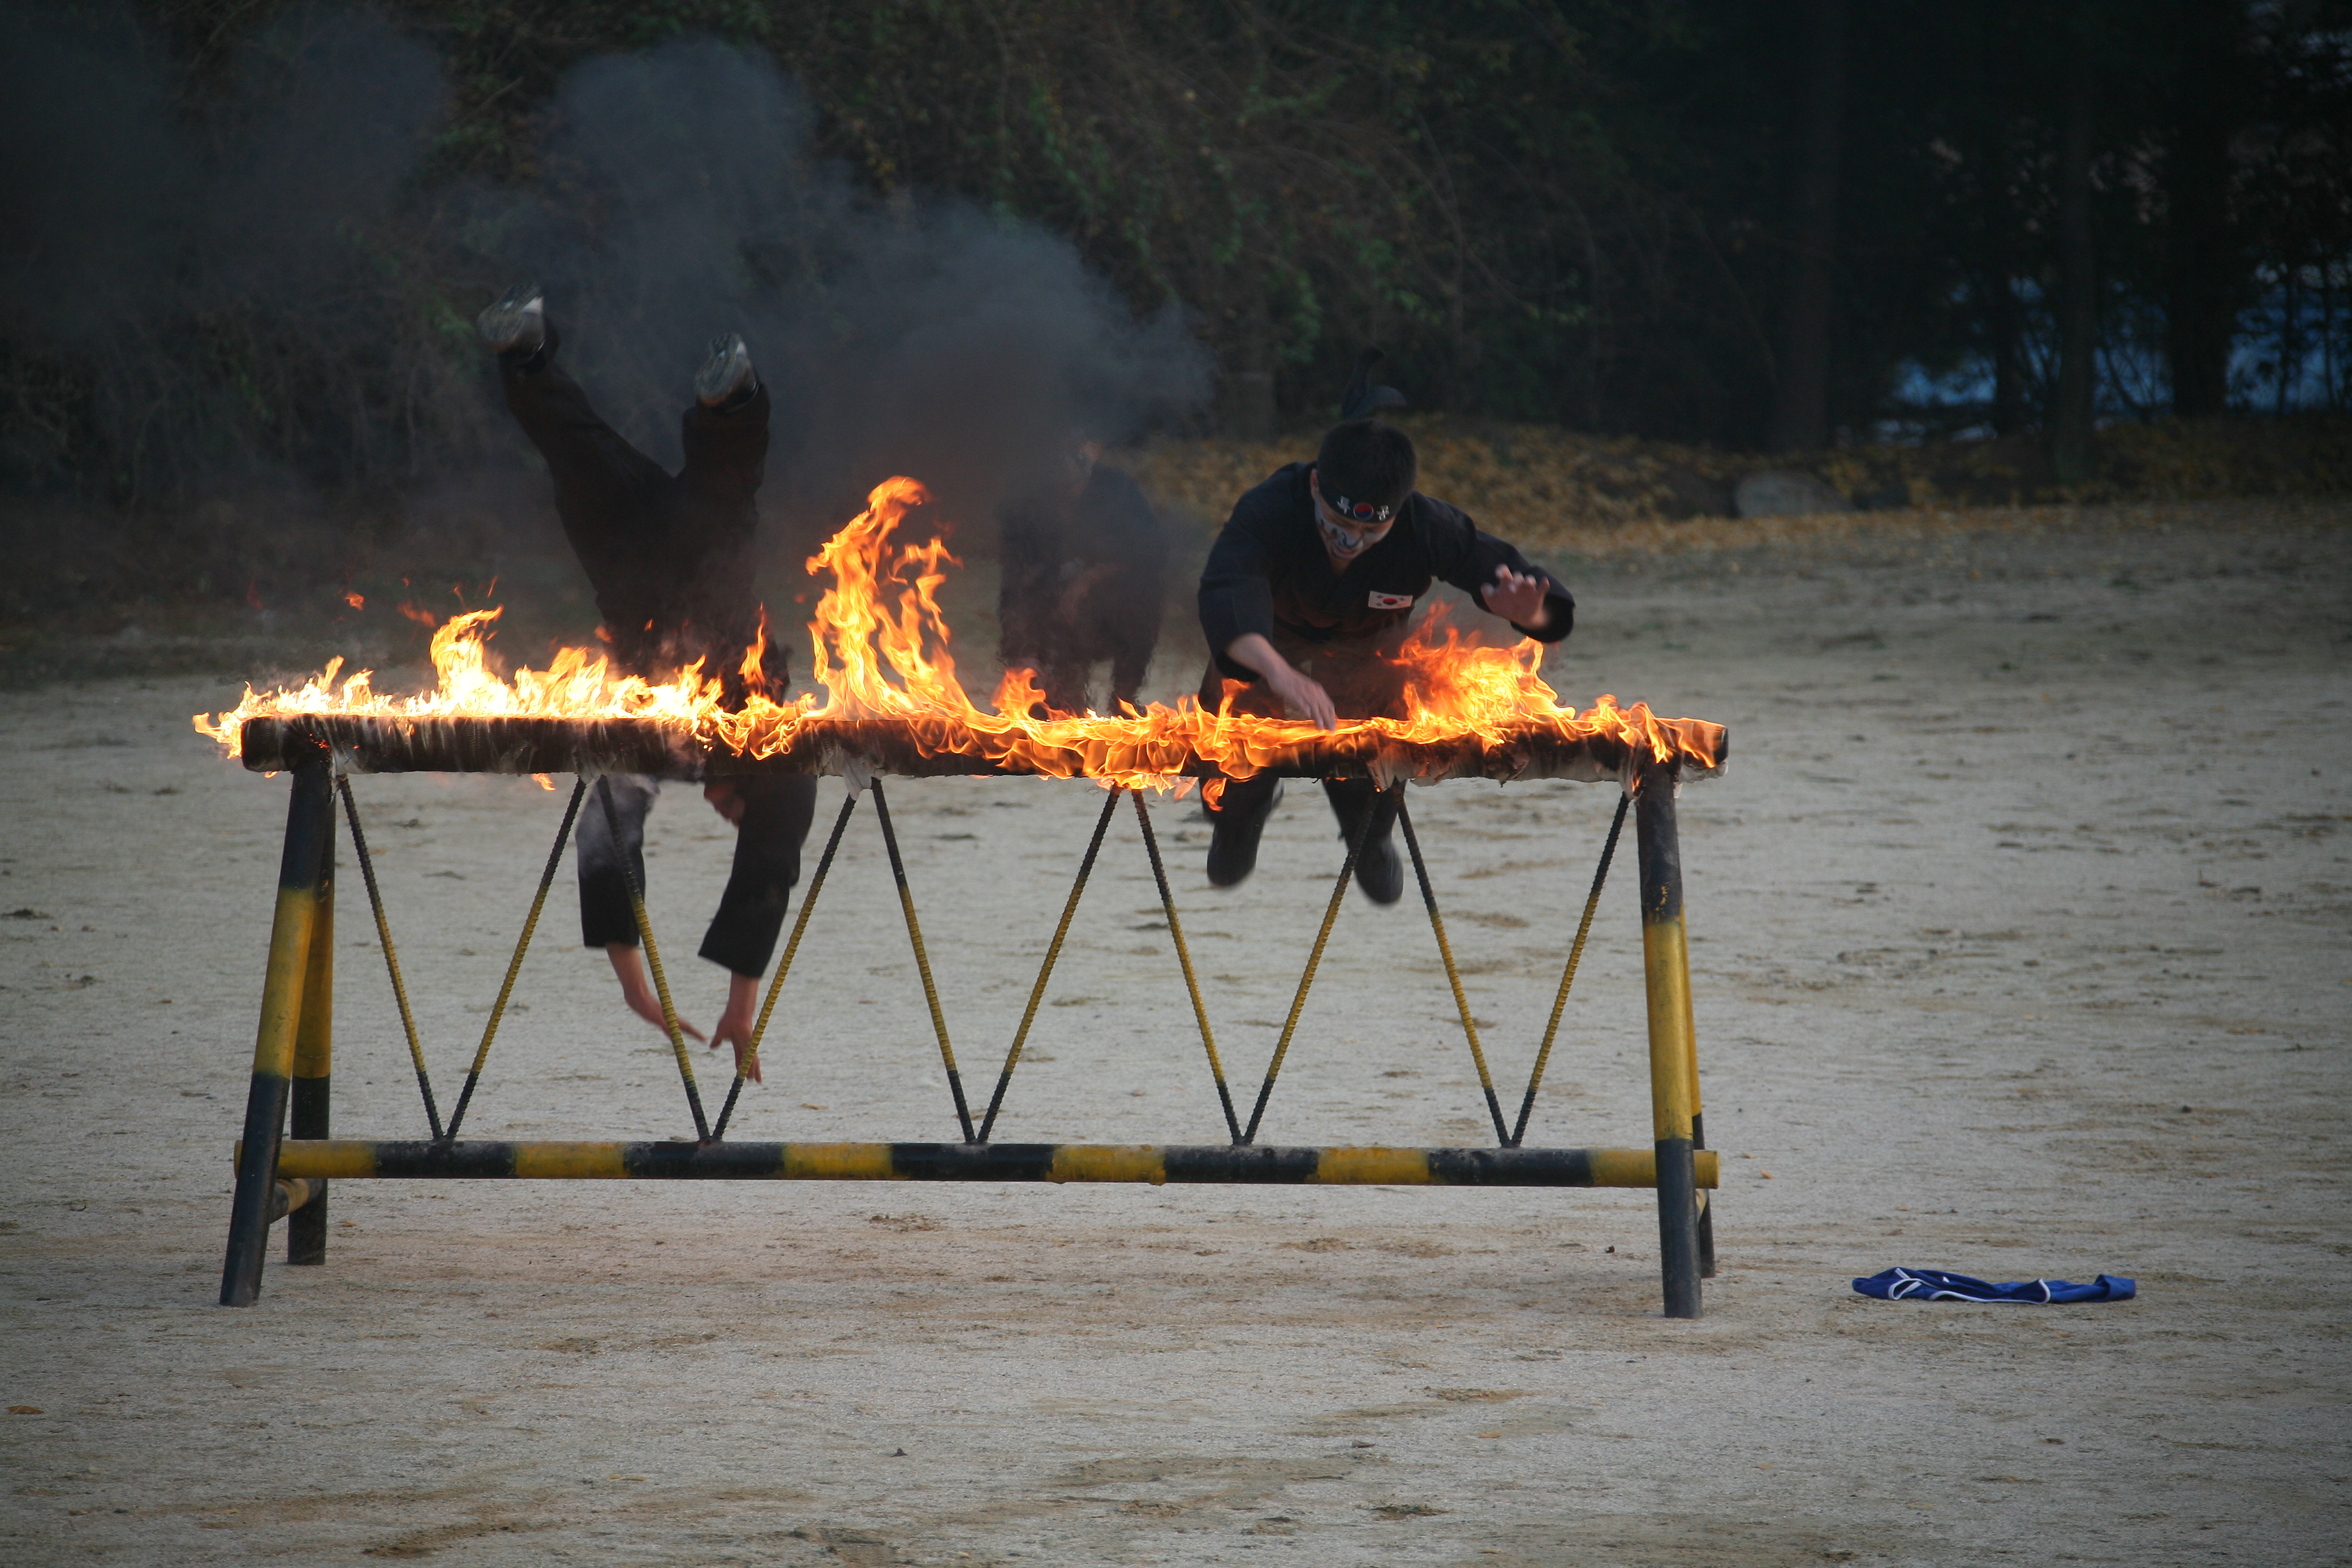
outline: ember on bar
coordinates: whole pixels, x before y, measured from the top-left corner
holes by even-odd
[[[806,563],[833,577],[809,626],[817,692],[724,706],[720,682],[694,664],[661,684],[614,670],[599,652],[562,648],[547,669],[494,673],[488,647],[497,609],[456,616],[433,637],[436,689],[412,698],[377,694],[365,669],[339,679],[340,658],[301,688],[247,695],[237,710],[194,722],[256,771],[284,770],[325,749],[346,772],[630,773],[686,780],[757,771],[860,774],[1025,774],[1093,779],[1181,794],[1201,779],[1255,775],[1616,779],[1641,766],[1665,766],[1685,780],[1719,772],[1728,748],[1723,727],[1696,719],[1666,719],[1605,695],[1585,711],[1562,705],[1539,675],[1540,646],[1486,647],[1430,614],[1397,656],[1412,671],[1403,717],[1349,721],[1327,732],[1307,722],[1207,710],[1192,697],[1110,715],[1045,713],[1028,669],[1008,671],[988,710],[972,703],[957,678],[937,593],[953,559],[940,542],[895,545],[890,539],[907,511],[927,499],[916,481],[896,478],[875,489],[867,507]],[[741,666],[755,693],[766,645],[764,628]]]

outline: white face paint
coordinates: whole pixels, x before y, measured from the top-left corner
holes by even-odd
[[[1366,532],[1359,532],[1341,526],[1331,519],[1327,510],[1318,505],[1318,523],[1328,552],[1337,559],[1351,561],[1385,537],[1390,525],[1385,524]]]
[[[1383,539],[1393,524],[1393,516],[1384,521],[1352,525],[1342,520],[1322,495],[1318,476],[1310,476],[1310,490],[1318,526],[1328,552],[1338,561],[1352,561]]]

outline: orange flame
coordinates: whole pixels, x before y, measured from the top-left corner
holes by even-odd
[[[929,499],[916,480],[895,477],[873,489],[866,508],[805,563],[812,575],[831,574],[810,623],[813,678],[824,690],[778,700],[765,692],[766,616],[740,668],[751,691],[739,710],[723,707],[720,681],[703,676],[700,660],[661,684],[614,672],[604,654],[565,647],[546,670],[520,669],[508,680],[491,670],[486,643],[499,609],[466,612],[436,629],[431,644],[436,689],[411,698],[375,694],[364,669],[336,684],[341,658],[299,689],[247,694],[236,710],[194,723],[236,756],[241,722],[257,715],[343,714],[418,718],[517,716],[647,720],[688,729],[700,743],[758,758],[787,751],[812,720],[886,719],[903,724],[923,753],[966,755],[1034,773],[1185,793],[1181,769],[1197,757],[1236,779],[1256,773],[1293,748],[1352,738],[1412,746],[1532,735],[1573,742],[1604,737],[1647,749],[1659,763],[1682,755],[1713,766],[1717,730],[1694,721],[1657,719],[1643,703],[1622,710],[1609,695],[1585,713],[1563,705],[1540,677],[1541,645],[1478,646],[1432,610],[1398,655],[1409,668],[1402,717],[1349,721],[1328,735],[1309,722],[1233,713],[1230,699],[1213,712],[1190,697],[1110,715],[1047,712],[1029,669],[1008,670],[994,693],[992,712],[973,704],[958,680],[938,592],[955,560],[942,541],[895,545],[891,539],[908,511]]]

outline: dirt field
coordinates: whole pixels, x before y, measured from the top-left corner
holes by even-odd
[[[2352,1037],[2352,506],[1879,519],[1746,550],[1564,562],[1583,607],[1551,679],[1573,700],[1608,690],[1730,725],[1731,770],[1681,797],[1703,1078],[1726,1175],[1704,1321],[1660,1319],[1654,1209],[1643,1193],[1078,1187],[339,1184],[325,1268],[271,1268],[256,1310],[214,1306],[286,791],[215,759],[185,716],[234,699],[233,680],[167,678],[0,692],[0,1125],[7,1195],[0,1253],[0,1560],[27,1563],[304,1563],[425,1555],[465,1563],[1564,1563],[2352,1562],[2346,1065]],[[1131,820],[1115,826],[998,1136],[1212,1142],[1221,1125]],[[859,814],[738,1131],[754,1138],[947,1138],[954,1129],[870,814]],[[1275,1142],[1480,1142],[1484,1116],[1424,919],[1351,897],[1265,1126]],[[991,1081],[1100,797],[1085,784],[948,782],[891,786],[967,1081]],[[562,801],[518,780],[360,780],[411,987],[446,1104],[469,1056]],[[1498,1073],[1523,1079],[1612,800],[1601,786],[1453,784],[1412,797]],[[579,951],[566,871],[467,1131],[484,1136],[673,1136],[688,1123],[664,1043],[620,1013],[601,957]],[[1340,853],[1316,792],[1293,788],[1244,889],[1210,890],[1189,806],[1157,810],[1234,1081],[1256,1080]],[[1640,1145],[1648,1130],[1630,855],[1610,891],[1530,1142]],[[423,1122],[359,883],[346,858],[339,934],[338,1131],[420,1137]],[[724,869],[724,825],[680,790],[653,817],[654,910],[688,1016],[709,1023],[719,985],[690,953]],[[1848,1280],[1900,1263],[2003,1278],[2134,1276],[2130,1304],[2004,1309],[1865,1301]],[[1156,681],[1189,686],[1198,654],[1171,644]]]

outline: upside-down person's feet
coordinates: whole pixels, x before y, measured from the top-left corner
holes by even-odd
[[[513,356],[526,360],[539,356],[545,348],[547,339],[542,290],[536,282],[525,282],[509,289],[478,316],[478,329],[485,342],[501,357]]]
[[[758,382],[747,347],[740,333],[712,339],[708,359],[695,376],[694,388],[698,401],[705,406],[725,413],[747,401],[758,391]]]

